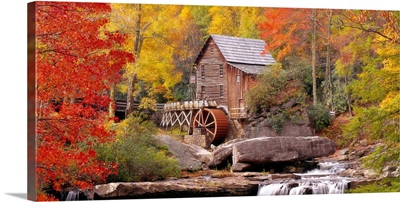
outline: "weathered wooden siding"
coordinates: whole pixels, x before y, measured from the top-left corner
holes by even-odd
[[[213,39],[209,39],[196,66],[197,70],[197,77],[196,98],[200,100],[204,99],[217,101],[218,105],[226,107],[229,112],[231,108],[243,108],[247,106],[245,100],[245,93],[256,84],[255,75],[248,74],[231,65],[229,65],[216,45]],[[223,85],[223,95],[220,97],[220,86]],[[220,66],[221,64],[223,73],[221,77],[220,73]],[[202,76],[202,66],[204,66],[204,76]],[[239,76],[239,80],[237,83],[237,76]]]
[[[238,72],[236,68],[235,68],[230,65],[228,65],[227,72],[228,70],[227,76],[228,74],[228,86],[229,84],[228,93],[228,97],[229,95],[228,101],[228,105],[229,109],[232,108],[238,108],[238,100],[240,96],[240,83],[236,82],[236,76]]]
[[[210,39],[206,45],[202,57],[198,62],[197,67],[197,85],[196,89],[197,95],[196,94],[197,99],[202,100],[200,99],[215,100],[220,105],[228,107],[228,96],[227,75],[226,66],[227,64],[221,52],[220,52],[212,39]],[[204,64],[205,75],[203,78],[201,71]],[[222,65],[223,72],[222,77],[220,74],[220,65]],[[204,97],[202,97],[202,85],[205,88]],[[222,96],[220,96],[220,86],[222,85],[223,91]]]
[[[244,81],[245,81],[244,86],[243,92],[247,92],[248,91],[257,84],[256,77],[256,75],[253,75],[245,74]],[[245,100],[244,102],[244,107],[247,107],[248,106]]]
[[[242,108],[248,106],[246,105],[245,96],[246,92],[250,89],[256,84],[255,75],[253,75],[247,74],[240,70],[230,65],[229,65],[227,69],[228,81],[228,87],[229,85],[228,94],[228,105],[229,109],[234,108]],[[239,76],[239,81],[237,81],[237,76]]]

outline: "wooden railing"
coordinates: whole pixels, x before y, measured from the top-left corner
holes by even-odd
[[[230,111],[230,118],[233,119],[242,119],[247,118],[247,114],[245,110],[245,108],[231,108]]]
[[[125,112],[127,105],[127,104],[126,100],[117,100],[115,101],[116,105],[116,111],[119,112]],[[164,108],[165,103],[156,103],[154,107],[155,111],[157,112],[161,112],[165,109]],[[137,110],[139,106],[139,103],[133,103],[132,105],[132,109],[135,110]]]
[[[215,101],[211,101],[202,100],[198,101],[189,101],[177,102],[167,103],[165,104],[163,109],[165,112],[168,111],[174,111],[191,110],[195,110],[199,109],[203,107],[214,108],[218,106],[217,102]]]

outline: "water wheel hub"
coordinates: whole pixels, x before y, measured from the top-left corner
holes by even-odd
[[[222,143],[225,139],[228,132],[228,122],[227,117],[224,111],[220,109],[212,108],[203,108],[198,111],[194,117],[193,125],[193,129],[200,128],[205,135],[210,139],[211,144],[217,145]]]

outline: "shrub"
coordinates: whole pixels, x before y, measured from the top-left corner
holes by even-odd
[[[278,133],[280,133],[282,131],[285,120],[285,115],[283,113],[279,113],[271,116],[271,120],[272,128]]]
[[[333,108],[336,113],[337,114],[341,114],[347,111],[348,109],[346,94],[346,88],[344,84],[338,79],[333,82],[333,89],[336,89],[333,91],[333,95],[330,95],[330,92],[327,92],[325,96],[325,105],[328,106],[332,106],[333,104]],[[331,100],[331,96],[333,96],[332,98]]]
[[[288,99],[286,95],[277,96],[279,92],[283,92],[283,90],[286,86],[287,82],[287,77],[285,71],[283,71],[281,65],[277,64],[278,65],[273,65],[268,68],[263,74],[258,75],[257,79],[258,83],[245,94],[247,100],[250,112],[258,114],[262,112],[263,109],[269,108],[274,105],[280,104]]]
[[[115,142],[104,144],[97,147],[98,157],[105,162],[114,162],[118,165],[117,169],[118,173],[117,175],[108,176],[107,182],[123,181],[127,182],[134,181],[150,181],[161,180],[170,177],[178,177],[180,174],[180,168],[177,160],[168,157],[169,154],[167,149],[157,144],[153,136],[151,135],[156,134],[157,129],[153,123],[149,121],[144,121],[143,118],[136,116],[129,116],[116,127],[117,134]]]
[[[330,114],[329,113],[329,109],[322,105],[319,104],[311,106],[308,110],[308,114],[310,121],[311,127],[318,131],[330,125],[332,118]]]
[[[400,179],[399,177],[396,177],[392,178],[386,178],[373,182],[373,183],[358,187],[349,191],[351,193],[374,193],[393,192],[400,192]]]
[[[291,99],[295,98],[298,104],[302,105],[305,99],[305,95],[302,91],[302,86],[301,82],[295,79],[290,79],[287,75],[286,71],[283,70],[281,64],[277,64],[268,67],[264,73],[258,75],[257,80],[257,84],[252,88],[245,94],[246,98],[246,102],[248,105],[250,113],[259,114],[269,110],[269,108],[276,106],[280,106]]]

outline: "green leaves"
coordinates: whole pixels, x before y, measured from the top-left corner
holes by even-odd
[[[308,113],[310,120],[311,127],[315,129],[317,131],[322,129],[330,125],[332,118],[330,114],[329,113],[329,109],[326,107],[320,104],[316,104],[318,105],[313,105],[309,108]]]
[[[258,84],[248,91],[245,96],[249,106],[249,110],[253,113],[261,113],[265,109],[272,107],[273,105],[280,104],[287,99],[282,92],[282,96],[277,96],[278,93],[281,92],[287,83],[287,79],[286,74],[282,69],[280,64],[270,66],[266,67],[263,74],[258,75],[257,80]]]
[[[263,112],[274,106],[278,106],[283,104],[288,101],[292,98],[298,98],[298,100],[302,100],[301,87],[300,83],[295,80],[289,80],[286,72],[282,68],[281,64],[278,63],[271,66],[266,66],[264,73],[258,75],[257,79],[258,83],[246,93],[246,100],[249,106],[250,112],[258,114]]]
[[[388,34],[384,36],[375,32],[369,32],[368,39],[361,49],[355,49],[354,54],[366,53],[361,58],[361,71],[353,81],[349,84],[354,100],[355,117],[351,119],[349,124],[345,126],[344,132],[347,137],[352,139],[361,137],[365,137],[372,141],[384,143],[374,150],[370,156],[365,158],[365,165],[371,167],[380,173],[388,166],[399,166],[400,128],[400,67],[399,57],[400,51],[400,45],[387,38],[396,38],[396,34],[391,31],[394,22],[391,20],[394,16],[389,13],[386,18],[381,18],[383,21],[369,21],[368,26],[378,30],[376,31]],[[375,15],[381,15],[374,12],[371,13]],[[350,44],[350,47],[355,45]]]
[[[98,146],[96,150],[98,153],[100,159],[109,163],[117,163],[118,174],[113,175],[108,177],[107,182],[118,182],[149,181],[162,180],[168,177],[176,177],[180,175],[180,168],[176,160],[168,156],[168,150],[157,144],[153,136],[157,131],[156,126],[150,121],[145,121],[141,116],[131,114],[128,118],[123,121],[118,125],[116,130],[121,130],[125,132],[119,134],[115,142],[105,144]]]

